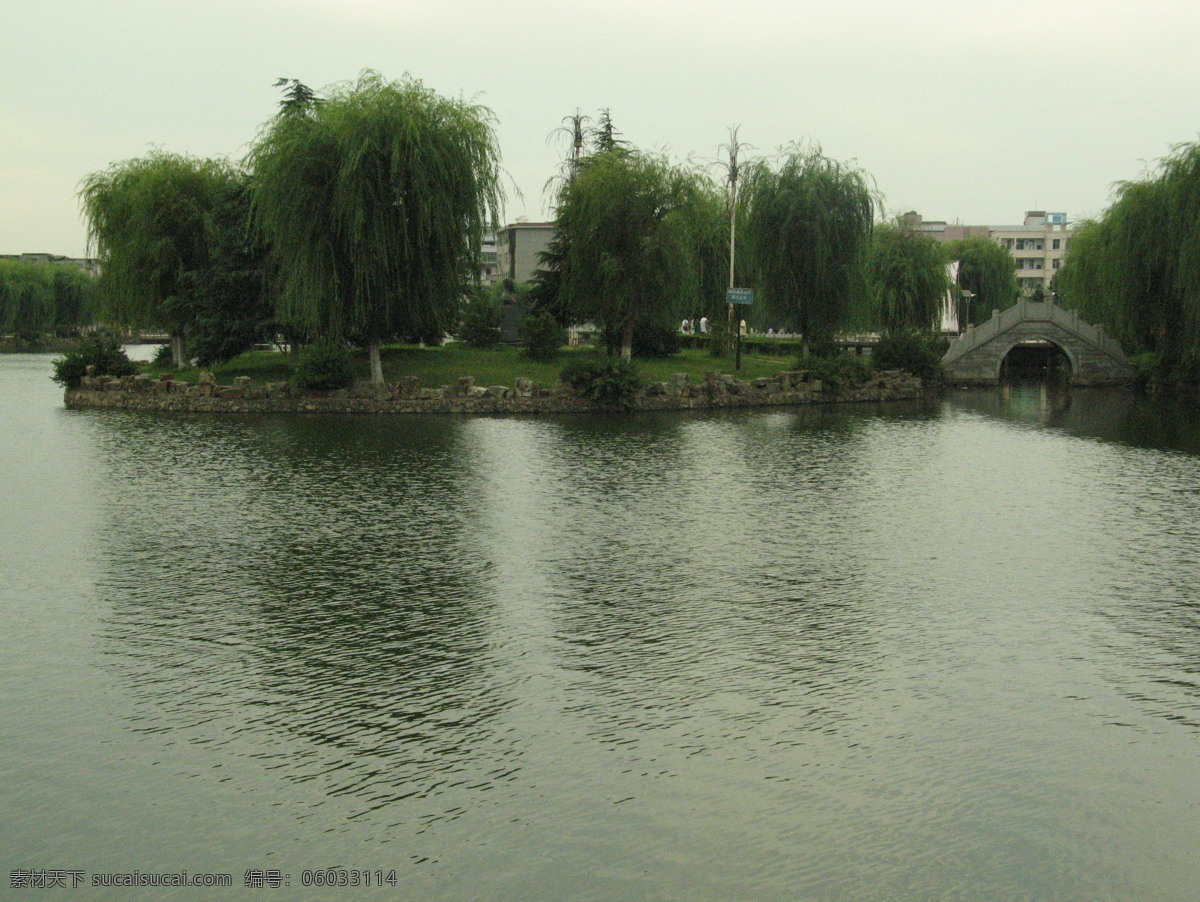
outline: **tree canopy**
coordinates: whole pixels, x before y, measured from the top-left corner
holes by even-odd
[[[249,224],[250,200],[248,178],[243,172],[221,186],[208,220],[209,254],[204,266],[185,271],[181,278],[181,294],[168,303],[168,308],[178,305],[177,317],[185,321],[185,336],[189,353],[203,366],[230,359],[248,349],[255,343],[268,340],[276,331],[271,304],[263,286],[264,247],[253,240]]]
[[[771,312],[789,327],[801,333],[806,345],[814,337],[830,335],[846,322],[849,313],[854,270],[870,236],[877,203],[876,193],[862,169],[825,157],[819,147],[806,148],[794,145],[786,148],[777,162],[756,161],[746,165],[741,197],[746,209],[746,244],[756,286]]]
[[[694,265],[694,216],[702,195],[699,175],[693,170],[671,165],[661,157],[623,150],[595,153],[565,185],[560,196],[557,220],[560,233],[567,236],[560,288],[568,307],[578,319],[590,319],[620,335],[621,356],[631,357],[634,331],[637,326],[673,322],[682,298],[695,296],[697,269]]]
[[[70,264],[44,263],[14,259],[0,261],[0,335],[13,333],[27,340],[34,340],[47,333],[67,334],[93,321],[96,278]]]
[[[901,224],[883,224],[874,228],[862,267],[862,297],[864,318],[869,325],[890,330],[931,330],[938,318],[949,284],[946,272],[943,250],[934,239]]]
[[[184,365],[180,338],[186,326],[187,306],[171,300],[181,298],[183,273],[205,267],[209,263],[210,218],[222,191],[236,177],[234,168],[224,161],[198,159],[190,156],[156,151],[143,158],[124,161],[87,177],[79,191],[90,237],[101,266],[99,290],[107,315],[121,325],[165,327],[175,336],[176,365]]]
[[[970,308],[970,317],[973,322],[979,322],[991,316],[992,309],[1003,310],[1015,302],[1018,292],[1015,260],[1005,249],[987,238],[977,237],[948,242],[943,246],[947,259],[959,261],[958,286],[974,295]]]
[[[353,82],[336,85],[320,98],[294,96],[268,124],[248,156],[253,175],[253,217],[270,250],[270,273],[279,319],[317,337],[363,340],[371,350],[373,379],[380,382],[378,340],[396,335],[409,339],[437,340],[456,323],[459,302],[478,275],[477,259],[484,226],[495,221],[500,212],[499,154],[492,113],[481,105],[441,97],[410,76],[394,82],[369,69]]]
[[[0,335],[14,333],[25,338],[33,338],[52,329],[55,322],[55,304],[53,274],[49,265],[15,260],[0,260]]]
[[[1079,310],[1087,318],[1101,322],[1131,350],[1158,354],[1164,375],[1174,378],[1195,379],[1200,377],[1200,143],[1188,143],[1179,146],[1142,179],[1119,184],[1114,202],[1098,220],[1084,224],[1072,237],[1066,261],[1055,282],[1065,304]]]

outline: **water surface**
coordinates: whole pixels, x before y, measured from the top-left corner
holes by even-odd
[[[1038,386],[953,394],[930,404],[703,413],[541,418],[180,416],[63,409],[45,355],[0,357],[0,423],[6,501],[0,520],[0,779],[7,801],[0,837],[7,867],[195,872],[279,868],[304,898],[345,898],[347,892],[299,888],[303,868],[396,868],[399,888],[353,892],[352,898],[1192,898],[1200,881],[1200,518],[1200,432],[1195,410],[1115,393],[1053,392]],[[179,898],[220,897],[220,891],[180,890]]]

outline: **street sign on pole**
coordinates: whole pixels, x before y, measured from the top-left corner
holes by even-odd
[[[750,289],[740,288],[727,288],[726,297],[727,303],[737,305],[750,305],[753,301],[753,293]]]

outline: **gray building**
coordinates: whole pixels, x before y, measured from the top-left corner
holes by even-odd
[[[538,267],[538,254],[545,249],[555,232],[554,224],[549,222],[516,222],[500,229],[496,235],[496,262],[500,279],[511,279],[516,283],[528,281]]]

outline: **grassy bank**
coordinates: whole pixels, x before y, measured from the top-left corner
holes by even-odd
[[[385,380],[392,382],[406,376],[417,376],[424,386],[435,387],[452,383],[461,376],[473,376],[477,385],[513,385],[517,378],[524,377],[546,385],[554,385],[563,366],[578,357],[595,353],[592,349],[564,348],[554,361],[543,363],[530,360],[514,348],[475,349],[452,343],[437,349],[405,345],[385,346],[381,352]],[[635,360],[639,375],[648,382],[667,381],[676,372],[688,373],[693,381],[702,380],[707,371],[735,372],[733,355],[717,358],[704,350],[688,349],[671,358]],[[247,376],[257,383],[287,381],[293,372],[289,356],[273,351],[256,351],[244,354],[228,362],[211,367],[219,383],[230,383],[235,376]],[[792,366],[794,362],[790,357],[743,354],[741,371],[737,373],[743,380],[771,376]],[[168,367],[150,365],[147,371],[153,374],[172,373],[178,380],[195,381],[198,374],[196,369],[178,371]],[[367,381],[369,374],[365,351],[353,354],[353,366],[358,379]]]

